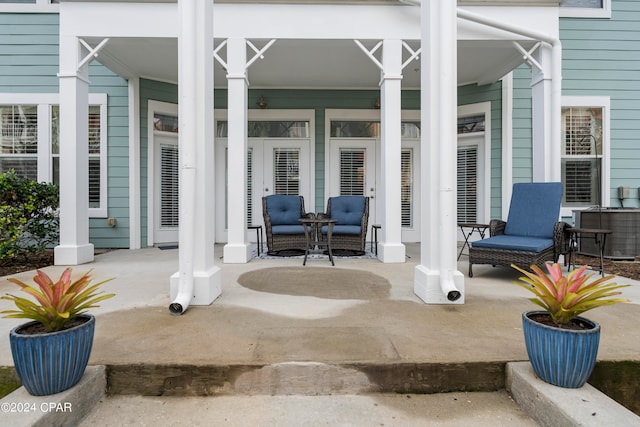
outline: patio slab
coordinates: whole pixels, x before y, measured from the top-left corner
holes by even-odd
[[[419,259],[419,245],[407,245],[407,262],[402,264],[384,264],[374,259],[337,258],[335,268],[325,259],[310,260],[304,270],[300,270],[302,260],[297,258],[255,259],[246,264],[220,264],[223,293],[212,305],[203,307],[192,306],[181,317],[169,314],[169,278],[177,269],[177,250],[144,249],[133,251],[113,251],[97,256],[95,262],[74,268],[82,272],[92,268],[96,279],[115,277],[104,289],[117,295],[92,312],[97,315],[96,336],[90,364],[106,366],[112,393],[200,395],[246,393],[248,378],[259,378],[255,387],[271,394],[302,372],[321,378],[328,373],[346,376],[342,386],[327,385],[331,393],[402,391],[407,392],[434,392],[452,390],[492,390],[504,388],[505,362],[527,360],[522,333],[521,312],[535,308],[528,300],[528,293],[512,283],[518,275],[509,268],[477,266],[474,277],[465,279],[465,305],[426,305],[413,292],[414,271]],[[589,312],[588,317],[599,322],[603,329],[598,360],[640,360],[640,329],[637,324],[640,296],[640,283],[621,279],[634,285],[624,290],[631,302]],[[299,275],[301,285],[320,271],[344,272],[345,293],[334,280],[326,291],[315,287],[288,292],[285,286],[242,286],[237,279],[243,274],[272,271],[275,266]],[[375,289],[357,295],[366,283],[353,283],[354,271],[377,276]],[[0,341],[0,366],[12,366],[11,354],[7,339]],[[19,319],[2,319],[6,337],[10,328],[20,323]],[[14,286],[2,280],[0,293],[15,292]],[[463,255],[458,265],[459,270],[466,274],[467,262]],[[50,267],[44,270],[58,275],[64,267]],[[216,260],[222,255],[222,246],[216,246]],[[22,273],[19,277],[28,281],[33,273]],[[8,301],[0,301],[0,310],[10,306]]]

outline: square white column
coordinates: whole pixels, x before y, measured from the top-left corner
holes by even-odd
[[[77,67],[86,51],[75,36],[60,36],[60,65],[59,82],[60,104],[60,221],[60,244],[54,248],[54,264],[59,265],[76,265],[94,261],[94,245],[89,243],[88,198],[88,95],[89,89],[88,66],[84,65],[78,71]]]
[[[246,238],[247,214],[247,162],[248,136],[247,110],[248,86],[246,72],[246,40],[241,38],[227,39],[228,91],[228,165],[227,212],[228,242],[224,247],[223,255],[225,263],[246,263],[250,259],[249,244]]]
[[[179,0],[180,21],[179,42],[179,169],[180,177],[179,270],[170,279],[170,293],[172,301],[177,298],[182,302],[181,296],[189,292],[187,303],[194,305],[210,305],[221,293],[221,271],[214,263],[214,180],[213,79],[213,2],[189,0]]]
[[[421,5],[422,50],[421,69],[421,210],[423,218],[421,224],[421,260],[415,271],[414,293],[427,303],[438,304],[464,303],[464,276],[457,268],[457,202],[456,198],[457,186],[457,50],[456,3],[448,1],[423,1]]]
[[[400,263],[405,262],[406,248],[401,242],[401,142],[402,138],[401,123],[402,44],[402,40],[384,40],[382,59],[383,70],[381,80],[381,168],[382,192],[377,193],[383,198],[381,205],[382,242],[378,244],[378,258],[385,263]]]

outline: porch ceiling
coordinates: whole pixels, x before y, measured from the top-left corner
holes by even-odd
[[[265,54],[263,59],[256,61],[248,71],[251,88],[361,89],[375,89],[379,87],[380,71],[352,40],[278,40]],[[177,40],[173,38],[127,38],[110,38],[106,47],[99,53],[98,61],[125,78],[140,77],[169,82],[178,82],[178,59]],[[482,84],[494,82],[523,62],[522,57],[509,40],[460,40],[458,44],[458,84]],[[402,85],[404,89],[420,89],[420,62],[414,60],[405,67]],[[214,81],[217,88],[227,87],[226,73],[221,64],[214,61]],[[94,46],[102,40],[97,38],[84,38]],[[519,41],[525,47],[531,47],[535,41]],[[414,50],[419,46],[419,41],[408,42]],[[265,41],[252,40],[258,46],[264,45]],[[375,41],[364,43],[373,46]],[[248,50],[248,58],[254,51]],[[223,48],[220,56],[225,57]]]

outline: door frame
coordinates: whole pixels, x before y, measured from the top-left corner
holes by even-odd
[[[163,102],[149,99],[147,113],[147,209],[147,246],[152,247],[155,245],[156,207],[157,200],[156,188],[157,186],[155,181],[156,175],[156,133],[161,134],[169,134],[178,137],[180,135],[155,130],[154,125],[154,117],[156,113],[178,117],[178,104]]]
[[[315,143],[316,139],[315,122],[315,110],[309,109],[282,109],[274,110],[248,109],[248,121],[309,121],[308,174],[308,200],[305,196],[305,209],[311,212],[315,211]],[[227,121],[229,112],[225,109],[216,109],[214,113],[215,157],[215,222],[215,243],[224,243],[228,241],[225,222],[226,214],[226,190],[225,186],[226,180],[224,162],[224,149],[227,145],[228,137],[217,137],[217,121]],[[253,225],[263,225],[261,204],[254,204],[261,208],[254,213]],[[288,138],[264,138],[252,137],[247,140],[248,147],[259,140],[284,140]],[[256,239],[256,234],[254,230],[246,230],[246,240],[252,242]],[[261,188],[262,184],[255,181],[255,173],[253,177],[254,201],[256,197],[255,190]],[[291,141],[298,140],[303,138],[291,138]]]

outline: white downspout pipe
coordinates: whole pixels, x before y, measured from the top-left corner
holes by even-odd
[[[178,292],[175,299],[170,303],[169,308],[170,313],[176,315],[183,314],[189,306],[194,297],[194,257],[196,188],[196,139],[197,77],[197,50],[194,48],[197,44],[196,0],[178,0],[180,30],[179,35],[179,161],[180,168],[179,203],[179,279]]]

